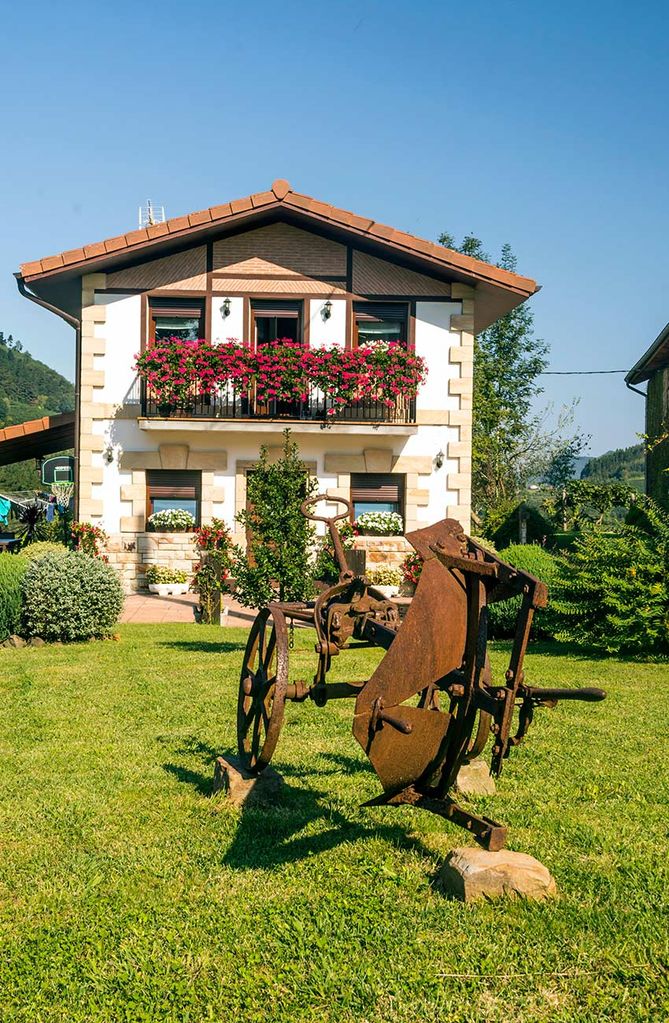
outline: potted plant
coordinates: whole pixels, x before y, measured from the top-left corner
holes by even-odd
[[[357,519],[355,525],[360,534],[371,536],[398,536],[403,534],[403,519],[397,512],[364,512]]]
[[[155,512],[149,516],[147,523],[149,531],[164,532],[192,532],[195,528],[195,517],[189,512],[182,509],[171,508]]]
[[[368,578],[371,585],[377,590],[383,594],[386,599],[390,599],[397,594],[398,589],[402,579],[400,570],[387,567],[382,567],[368,572]]]
[[[186,571],[172,569],[167,566],[157,565],[151,565],[147,567],[146,575],[149,591],[163,596],[170,595],[178,595],[187,593],[189,588],[188,575]]]
[[[199,604],[195,611],[196,621],[209,624],[221,624],[228,608],[223,604],[223,596],[230,588],[230,571],[232,564],[232,538],[227,523],[217,518],[213,518],[210,524],[201,526],[195,531],[194,544],[200,555],[200,561],[195,571],[193,588],[199,597]]]
[[[422,571],[423,564],[423,560],[417,552],[411,552],[405,558],[400,567],[400,571],[402,579],[402,584],[401,591],[403,595],[410,596],[414,594],[418,582]]]

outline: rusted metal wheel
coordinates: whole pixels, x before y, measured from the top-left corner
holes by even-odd
[[[237,725],[238,748],[240,756],[247,768],[259,773],[269,764],[277,744],[283,721],[288,673],[288,634],[285,615],[277,606],[271,605],[259,612],[251,629],[242,666],[238,702]]]

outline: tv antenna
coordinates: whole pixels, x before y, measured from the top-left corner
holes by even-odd
[[[164,222],[166,219],[164,206],[157,204],[148,199],[145,204],[139,206],[138,211],[138,220],[139,228],[143,228]]]

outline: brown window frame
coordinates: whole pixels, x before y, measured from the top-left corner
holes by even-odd
[[[202,489],[202,472],[198,470],[161,470],[146,470],[146,512],[147,526],[149,516],[154,512],[153,501],[157,498],[167,500],[171,498],[178,499],[194,500],[196,505],[195,526],[199,527],[201,523]]]
[[[382,322],[391,318],[391,315],[396,312],[400,315],[392,316],[402,324],[401,335],[398,340],[407,348],[409,344],[410,307],[408,302],[353,302],[352,311],[352,347],[359,347],[358,320],[362,320]]]
[[[250,315],[251,331],[250,344],[254,351],[258,347],[256,337],[256,318],[272,318],[297,319],[297,339],[299,343],[305,344],[304,327],[304,300],[284,299],[264,299],[250,298]]]
[[[206,314],[204,298],[189,298],[185,299],[149,297],[148,346],[155,345],[156,317],[165,316],[188,319],[198,318],[200,322],[199,337],[204,339],[205,335]]]

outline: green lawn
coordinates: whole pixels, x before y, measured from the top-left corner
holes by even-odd
[[[0,1021],[133,1021],[286,1021],[410,1023],[664,1020],[668,1018],[668,858],[667,665],[581,658],[545,648],[527,658],[528,677],[539,684],[602,685],[610,694],[602,705],[573,704],[538,712],[526,746],[514,751],[492,800],[478,800],[477,808],[510,825],[510,847],[536,855],[553,871],[561,896],[551,904],[512,902],[466,905],[446,899],[434,885],[439,865],[450,848],[470,842],[464,832],[410,808],[359,808],[379,788],[350,732],[352,704],[289,706],[275,762],[288,784],[281,807],[241,812],[209,797],[213,757],[233,748],[236,683],[246,634],[241,630],[173,625],[122,627],[121,642],[0,651]],[[365,677],[379,655],[372,650],[347,651],[334,664],[333,678]],[[312,634],[297,633],[295,678],[309,676]],[[498,671],[506,659],[500,650],[493,655]]]

